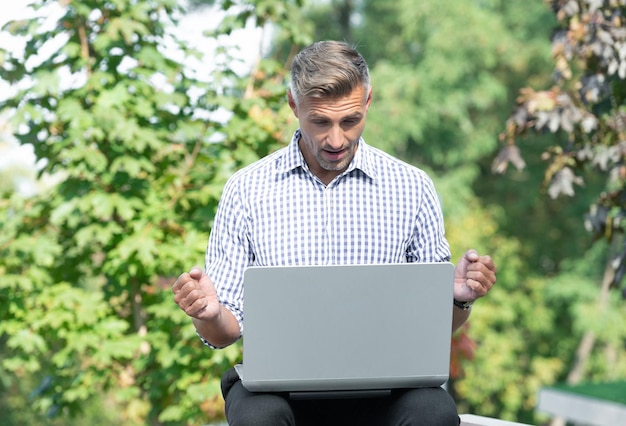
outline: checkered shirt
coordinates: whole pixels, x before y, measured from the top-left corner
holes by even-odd
[[[207,247],[205,268],[216,287],[220,301],[235,315],[243,333],[243,274],[246,267],[253,265],[327,265],[450,261],[450,249],[444,234],[444,223],[438,198],[432,181],[425,172],[368,145],[361,139],[354,158],[347,169],[326,186],[310,172],[298,146],[300,132],[296,131],[289,145],[235,173],[225,185]]]

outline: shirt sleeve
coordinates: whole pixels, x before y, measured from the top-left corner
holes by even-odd
[[[450,261],[451,255],[449,244],[445,236],[445,231],[444,220],[439,198],[432,181],[424,172],[421,186],[422,192],[415,223],[415,231],[407,255],[407,262],[441,262]]]
[[[243,201],[244,197],[242,193],[240,180],[235,179],[236,174],[225,186],[217,211],[207,246],[205,261],[205,271],[214,283],[220,303],[230,310],[238,321],[241,333],[243,333],[243,275],[245,270],[252,262],[253,256],[249,240],[247,207]]]

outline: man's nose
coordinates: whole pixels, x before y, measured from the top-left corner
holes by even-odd
[[[330,130],[327,137],[330,147],[339,149],[343,146],[344,136],[343,131],[340,126],[336,125],[337,126],[332,126]]]

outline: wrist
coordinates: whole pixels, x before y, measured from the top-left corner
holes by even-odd
[[[453,300],[453,305],[462,310],[470,310],[473,305],[474,301],[460,301],[455,298]]]

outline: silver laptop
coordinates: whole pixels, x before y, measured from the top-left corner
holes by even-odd
[[[244,274],[245,295],[244,304],[243,364],[236,366],[244,387],[252,392],[289,392],[293,398],[359,396],[386,394],[392,389],[442,385],[449,378],[454,266],[450,263],[406,263],[399,264],[260,267],[249,267]]]

